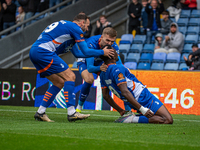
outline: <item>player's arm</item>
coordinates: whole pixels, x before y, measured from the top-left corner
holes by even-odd
[[[94,57],[91,57],[86,59],[87,65],[87,69],[89,73],[96,73],[102,71],[106,71],[107,69],[107,65],[103,64],[100,66],[94,66]]]
[[[103,97],[108,103],[108,104],[118,111],[122,117],[124,115],[126,111],[122,109],[122,108],[117,105],[109,94],[109,89],[107,88],[102,88],[102,91]]]
[[[88,58],[88,56],[84,55],[81,50],[80,51],[77,45],[78,44],[76,44],[72,47],[71,51],[73,55],[77,58]]]
[[[118,85],[118,86],[122,94],[128,101],[130,103],[137,109],[145,116],[149,118],[153,116],[154,114],[150,109],[146,108],[139,104],[128,89],[127,86],[127,84],[123,83],[121,84]]]
[[[110,49],[109,48],[108,50],[106,46],[103,50],[92,49],[88,48],[87,43],[84,41],[80,41],[82,42],[77,42],[77,43],[80,48],[80,49],[85,56],[90,57],[95,57],[103,55],[109,57],[109,58],[114,57],[114,50]]]

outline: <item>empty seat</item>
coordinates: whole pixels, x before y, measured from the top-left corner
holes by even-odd
[[[163,70],[164,68],[164,63],[160,62],[154,62],[153,64],[152,62],[151,69],[152,70]]]
[[[183,34],[185,35],[187,30],[187,27],[185,26],[181,26],[183,27],[179,27],[179,31]]]
[[[180,17],[183,18],[189,18],[191,13],[191,10],[181,10],[181,12]]]
[[[146,40],[146,35],[136,35],[134,39],[133,38],[133,43],[135,43],[138,44],[136,43],[140,44],[144,44]]]
[[[74,61],[73,66],[72,64],[72,68],[78,68],[77,65],[77,61]]]
[[[175,62],[179,63],[180,61],[180,55],[182,54],[178,53],[174,52],[175,53],[168,53],[167,55],[166,62]]]
[[[165,64],[167,54],[165,53],[154,53],[153,57],[153,61],[156,62],[164,62]]]
[[[132,44],[130,48],[129,52],[139,52],[140,53],[141,52],[143,48],[143,44]]]
[[[179,64],[177,63],[166,63],[164,67],[164,70],[178,70]]]
[[[185,44],[183,49],[182,52],[183,53],[187,53],[192,52],[192,44]]]
[[[123,50],[119,50],[120,53],[124,55],[124,60],[126,60],[127,54],[127,52],[124,48]]]
[[[130,53],[127,55],[126,62],[138,62],[140,57],[140,53]]]
[[[153,53],[142,53],[140,59],[140,61],[146,61],[151,63],[153,58]]]
[[[119,50],[126,50],[128,52],[130,48],[130,44],[120,44],[119,46]]]
[[[180,64],[178,69],[181,70],[188,70],[190,68],[185,64],[187,63],[182,63]]]
[[[171,18],[170,19],[172,22],[176,22],[176,19],[175,18]]]
[[[188,26],[199,26],[200,24],[200,18],[190,18],[189,23],[188,21]]]
[[[185,43],[188,44],[197,43],[198,39],[199,36],[197,35],[187,35],[185,39]]]
[[[190,34],[194,35],[194,34],[198,35],[199,33],[199,26],[189,26],[187,30],[186,34]]]
[[[190,15],[190,17],[195,18],[195,17],[198,18],[200,17],[200,10],[198,10],[194,9],[194,11],[193,9]]]
[[[153,54],[154,50],[155,45],[153,44],[145,44],[142,51],[145,52],[152,52]]]
[[[135,70],[137,67],[137,62],[125,62],[124,65],[126,67],[130,69],[131,69]]]
[[[188,24],[189,19],[187,18],[179,18],[179,20],[177,22],[178,26],[187,26]]]
[[[131,34],[123,34],[121,37],[120,45],[121,44],[131,44],[133,40],[133,35]]]
[[[137,69],[144,70],[150,70],[150,63],[146,62],[140,62],[137,67]]]
[[[184,55],[187,59],[189,55],[189,53],[182,53],[181,57],[180,62],[185,62],[184,57]]]

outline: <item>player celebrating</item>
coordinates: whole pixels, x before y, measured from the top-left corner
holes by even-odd
[[[116,54],[115,58],[110,59],[110,58],[102,56],[101,58],[103,59],[105,63],[108,67],[106,71],[107,72],[101,72],[100,77],[101,84],[102,88],[103,98],[114,108],[122,115],[124,114],[123,109],[118,106],[113,100],[111,96],[109,94],[109,90],[118,97],[123,100],[125,99],[129,102],[131,107],[134,109],[139,110],[143,115],[139,116],[135,116],[133,113],[128,115],[125,115],[116,120],[115,122],[126,123],[154,123],[167,124],[171,124],[173,123],[173,119],[172,117],[166,108],[159,99],[157,99],[154,95],[150,93],[146,87],[132,74],[130,73],[128,69],[121,65],[117,65],[116,63],[117,57],[118,59],[117,54]]]
[[[80,58],[79,57],[77,66],[78,64],[79,71],[81,75],[85,82],[83,83],[80,94],[77,108],[76,109],[77,112],[81,112],[83,105],[90,91],[90,89],[94,81],[94,78],[92,73],[100,73],[100,71],[106,71],[107,67],[108,66],[104,64],[101,58],[97,57],[91,57],[86,59],[84,58]],[[119,49],[115,41],[117,35],[117,31],[110,27],[108,27],[104,29],[102,35],[93,36],[86,40],[88,47],[94,49],[99,49],[105,46],[106,45],[112,45],[112,46],[116,51],[118,54],[119,55]],[[118,64],[122,64],[119,56],[118,57],[119,60],[117,62]]]
[[[32,62],[36,68],[41,77],[45,77],[50,80],[53,84],[46,92],[43,99],[42,103],[34,116],[36,120],[52,122],[48,117],[45,112],[47,107],[51,104],[55,97],[64,86],[64,95],[67,106],[68,116],[68,120],[71,121],[81,120],[89,117],[91,115],[87,114],[88,115],[81,114],[75,111],[75,94],[73,93],[75,84],[75,75],[70,69],[66,63],[57,55],[71,51],[77,57],[91,57],[103,55],[109,56],[109,57],[113,55],[113,50],[108,49],[106,48],[102,50],[96,51],[98,50],[89,49],[85,41],[84,42],[83,34],[87,29],[90,22],[88,16],[80,14],[75,17],[73,22],[62,20],[58,22],[55,22],[48,26],[41,34],[34,44],[33,44],[29,54]],[[78,47],[73,45],[77,43],[80,49],[79,51],[77,48]]]

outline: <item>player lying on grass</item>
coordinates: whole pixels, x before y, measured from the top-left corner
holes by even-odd
[[[64,95],[67,106],[68,120],[71,121],[81,120],[89,117],[90,115],[81,114],[75,111],[75,96],[74,92],[75,82],[75,75],[64,61],[57,55],[71,51],[75,57],[93,57],[103,55],[109,56],[114,54],[110,48],[110,50],[106,48],[102,50],[96,50],[88,48],[83,36],[83,32],[87,30],[90,23],[89,18],[85,15],[80,14],[75,17],[73,22],[64,20],[59,21],[53,23],[46,28],[40,35],[30,50],[29,55],[32,62],[36,68],[41,77],[45,77],[50,80],[53,84],[46,92],[43,99],[41,104],[34,117],[37,120],[43,121],[52,122],[48,117],[45,112],[47,107],[51,104],[55,97],[64,86]],[[77,49],[79,45],[80,50]],[[78,46],[73,44],[77,43]]]
[[[80,73],[85,82],[83,83],[79,97],[78,105],[76,109],[77,112],[81,112],[82,109],[85,101],[87,98],[90,91],[90,89],[94,81],[94,78],[93,73],[97,73],[96,74],[100,73],[100,71],[106,71],[107,67],[108,66],[104,64],[101,58],[97,57],[92,57],[88,58],[80,58],[76,61],[79,63],[77,63],[79,70]],[[116,51],[118,54],[119,55],[119,49],[115,41],[117,35],[117,31],[110,27],[108,27],[104,29],[102,35],[99,35],[93,36],[86,40],[86,42],[89,48],[98,50],[102,48],[106,45],[112,45],[112,46]],[[118,59],[117,64],[122,64],[119,56],[118,55]]]
[[[173,123],[173,119],[171,115],[166,108],[159,99],[158,99],[152,94],[149,91],[134,75],[130,73],[128,69],[121,65],[117,65],[116,62],[118,58],[116,53],[114,58],[111,59],[107,57],[103,56],[101,56],[102,59],[108,67],[106,71],[107,72],[101,72],[100,75],[100,80],[102,89],[103,97],[105,100],[123,116],[116,120],[115,122],[126,123],[152,123],[167,124],[171,124]],[[139,111],[143,114],[142,115],[136,116],[132,113],[128,115],[122,115],[124,114],[124,110],[117,105],[109,94],[109,90],[119,98],[122,100],[126,100],[130,103],[130,107]]]

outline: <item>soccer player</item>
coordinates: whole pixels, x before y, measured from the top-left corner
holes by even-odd
[[[90,22],[88,16],[80,14],[75,17],[73,22],[64,20],[59,21],[53,23],[46,28],[41,34],[34,44],[33,44],[29,54],[32,62],[36,68],[41,77],[45,77],[50,80],[53,84],[46,92],[43,99],[42,103],[34,116],[36,120],[52,122],[48,117],[45,112],[47,107],[51,104],[55,97],[64,86],[64,95],[67,106],[68,118],[69,121],[73,121],[80,120],[87,118],[91,115],[87,114],[85,115],[79,113],[75,111],[75,94],[73,93],[75,84],[75,75],[70,69],[66,63],[58,56],[59,54],[66,53],[70,51],[77,57],[92,57],[96,56],[105,55],[109,57],[113,55],[113,50],[107,48],[100,50],[89,49],[83,37],[83,34],[87,29]],[[79,45],[80,50],[77,49]],[[77,43],[78,46],[73,44]]]
[[[107,67],[108,66],[104,64],[101,58],[97,57],[92,57],[88,58],[79,58],[77,63],[79,70],[80,73],[85,82],[83,83],[79,97],[78,105],[77,106],[76,110],[77,112],[81,112],[83,107],[83,105],[90,91],[90,89],[94,81],[93,73],[99,74],[101,70],[102,71],[106,71]],[[115,41],[117,35],[117,31],[110,27],[108,27],[104,29],[102,35],[99,35],[93,36],[86,40],[88,47],[94,49],[100,49],[106,45],[112,45],[112,47],[116,50],[117,54],[119,55],[119,49]],[[122,64],[122,63],[119,56],[118,55],[118,60],[119,59],[117,62],[118,64]],[[128,108],[126,109],[132,110],[127,106]]]
[[[120,113],[124,110],[118,106],[113,100],[111,96],[109,94],[109,90],[122,100],[127,99],[130,104],[131,107],[141,112],[143,114],[139,116],[134,116],[136,115],[132,113],[133,114],[124,115],[115,121],[115,122],[126,123],[154,123],[167,124],[171,124],[173,123],[173,119],[171,115],[161,101],[148,91],[148,90],[134,75],[130,73],[128,69],[121,65],[116,65],[116,61],[118,58],[116,53],[115,57],[111,59],[107,57],[102,56],[101,58],[103,59],[105,63],[108,67],[106,71],[107,72],[101,72],[100,77],[101,84],[102,88],[103,98],[114,108],[122,115],[124,113]]]

